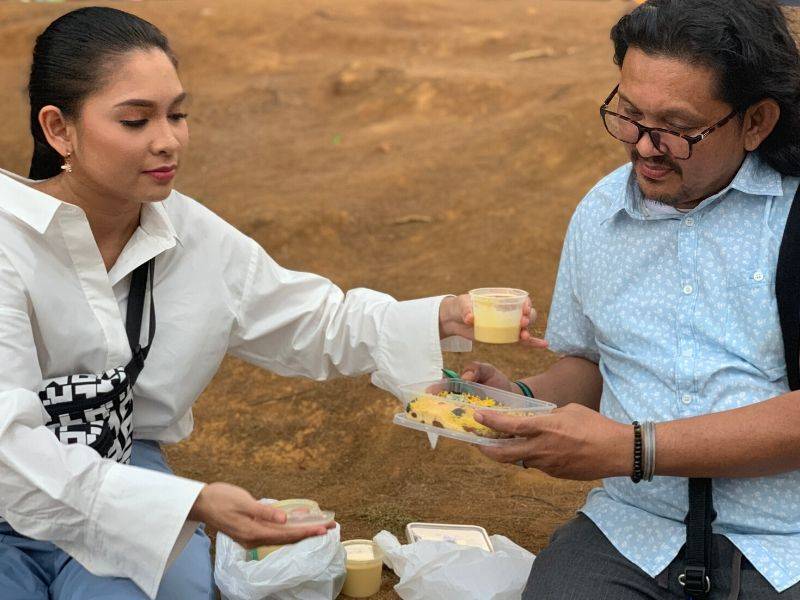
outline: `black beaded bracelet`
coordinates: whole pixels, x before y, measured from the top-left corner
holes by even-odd
[[[643,456],[642,433],[642,427],[638,421],[633,421],[634,433],[634,445],[633,470],[631,478],[634,483],[639,483],[643,477]]]
[[[531,398],[535,398],[532,390],[527,384],[520,380],[518,380],[513,382],[519,387],[522,392],[524,396]]]

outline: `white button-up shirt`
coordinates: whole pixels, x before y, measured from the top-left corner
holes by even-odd
[[[257,243],[190,198],[174,191],[165,201],[142,206],[140,224],[111,270],[107,272],[83,210],[26,186],[26,180],[2,170],[0,182],[0,513],[18,532],[33,538],[53,542],[96,575],[129,577],[153,599],[165,569],[183,547],[197,524],[186,519],[203,483],[105,460],[85,445],[62,445],[44,425],[48,418],[35,392],[43,379],[72,374],[100,372],[129,363],[131,355],[124,324],[130,276],[134,268],[156,256],[154,293],[157,332],[144,368],[134,390],[134,437],[172,443],[186,438],[193,429],[191,406],[211,380],[227,352],[278,374],[319,379],[372,372],[372,383],[392,391],[398,383],[438,378],[442,362],[437,319],[441,297],[401,302],[379,292],[359,288],[345,294],[325,277],[282,269]],[[465,341],[455,338],[447,349],[466,349]],[[147,320],[141,334],[146,345]]]

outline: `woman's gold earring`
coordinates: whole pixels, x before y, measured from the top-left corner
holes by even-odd
[[[60,167],[62,171],[64,171],[68,174],[72,173],[73,169],[70,161],[71,157],[71,153],[68,152],[64,158],[64,164]]]

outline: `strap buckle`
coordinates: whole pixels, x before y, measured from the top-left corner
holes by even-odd
[[[711,588],[711,583],[709,578],[706,574],[706,567],[699,567],[687,566],[682,574],[678,575],[678,581],[687,594],[698,595],[704,596],[708,594]]]
[[[132,350],[132,355],[131,364],[137,371],[141,371],[144,366],[146,355],[144,351],[138,344],[137,347]]]

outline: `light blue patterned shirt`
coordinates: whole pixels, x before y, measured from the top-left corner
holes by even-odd
[[[565,241],[546,334],[552,350],[598,361],[604,382],[600,412],[617,421],[665,421],[728,410],[762,401],[788,391],[774,284],[779,245],[798,179],[783,177],[751,153],[727,188],[688,212],[669,215],[648,209],[628,163],[605,178],[586,195],[572,218]],[[713,480],[717,518],[713,529],[729,538],[779,592],[800,581],[800,470],[769,477]],[[673,561],[685,540],[684,518],[688,509],[687,478],[660,477],[634,485],[629,477],[609,478],[590,493],[582,510],[605,534],[616,548],[653,577]]]

